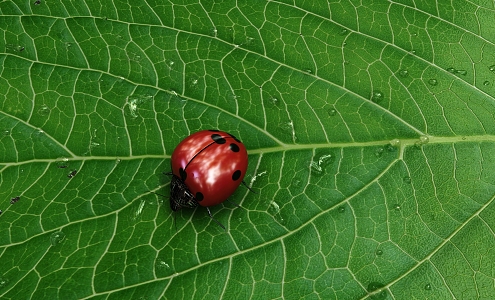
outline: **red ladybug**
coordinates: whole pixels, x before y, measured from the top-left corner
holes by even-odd
[[[193,208],[199,205],[206,207],[211,218],[209,207],[224,202],[238,187],[243,181],[248,166],[248,156],[244,144],[234,136],[228,133],[216,130],[205,130],[194,133],[183,140],[175,149],[171,157],[172,174],[170,200],[171,210],[176,211],[182,208]],[[220,226],[225,227],[219,223]]]

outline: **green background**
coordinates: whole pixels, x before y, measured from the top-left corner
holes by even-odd
[[[495,298],[495,7],[493,1],[402,0],[392,1],[329,0],[231,1],[56,1],[4,1],[0,1],[0,209],[0,293],[1,299],[273,299],[491,299]],[[190,133],[211,127],[227,131],[241,139],[248,149],[250,163],[246,180],[256,194],[241,186],[230,199],[243,208],[227,203],[211,208],[213,215],[228,228],[223,232],[202,207],[172,214],[168,202],[169,184],[170,156],[175,146]]]

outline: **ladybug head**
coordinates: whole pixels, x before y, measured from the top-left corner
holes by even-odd
[[[172,178],[170,186],[171,187],[170,196],[170,207],[174,212],[183,208],[193,208],[199,205],[198,203],[184,182],[176,175],[172,175]]]

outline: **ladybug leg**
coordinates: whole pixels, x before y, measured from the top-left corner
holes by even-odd
[[[215,221],[215,222],[225,230],[227,229],[217,220],[212,216],[211,212],[207,206],[206,208],[208,213],[211,219]]]
[[[235,202],[229,200],[229,199],[225,200],[232,204],[238,207],[239,208],[244,208]]]
[[[250,191],[256,194],[257,194],[253,189],[246,184],[244,180],[243,179],[242,184],[247,187]]]

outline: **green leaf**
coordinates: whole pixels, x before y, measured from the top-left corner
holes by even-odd
[[[491,299],[495,293],[495,34],[493,1],[195,1],[116,1],[104,4],[97,1],[0,1],[0,272],[0,299],[281,299]],[[242,186],[229,198],[243,208],[228,204],[211,207],[214,218],[227,227],[226,232],[211,219],[204,207],[172,213],[168,203],[170,158],[175,146],[192,132],[215,127],[238,136],[248,148],[250,162],[246,181],[255,193]]]

